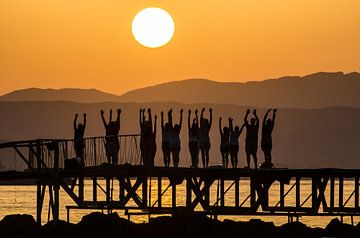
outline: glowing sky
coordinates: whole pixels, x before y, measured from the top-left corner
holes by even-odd
[[[0,0],[0,94],[20,88],[33,87],[50,88],[76,87],[81,88],[94,88],[118,94],[132,89],[169,81],[190,78],[207,78],[219,81],[240,81],[259,80],[286,75],[302,75],[320,71],[360,71],[360,0],[354,0],[179,0],[31,0]],[[173,16],[176,27],[175,35],[168,45],[157,49],[150,49],[142,46],[134,40],[131,31],[131,22],[136,13],[144,8],[153,6],[164,8]]]

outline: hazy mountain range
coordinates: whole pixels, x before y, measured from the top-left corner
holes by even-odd
[[[176,81],[130,91],[120,96],[103,92],[93,89],[62,89],[58,90],[50,89],[27,89],[15,91],[0,97],[0,101],[68,101],[94,103],[99,102],[169,102],[192,103],[208,103],[242,105],[250,105],[262,107],[311,108],[318,108],[338,106],[355,107],[360,107],[360,73],[355,72],[346,74],[341,72],[331,73],[323,73],[321,72],[302,77],[285,77],[261,81],[241,83],[235,82],[217,82],[204,79],[192,79],[180,81]]]

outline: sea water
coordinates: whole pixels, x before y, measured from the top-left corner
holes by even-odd
[[[2,185],[0,188],[0,219],[9,214],[29,214],[36,217],[36,186],[32,185]],[[285,224],[288,220],[287,216],[218,216],[219,220],[229,219],[237,221],[246,221],[253,218],[268,221],[272,221],[276,225]],[[326,216],[310,217],[305,216],[298,219],[309,226],[316,227],[324,227],[336,216],[330,217]],[[60,219],[67,220],[67,212],[65,207],[71,205],[75,205],[75,202],[68,196],[64,190],[60,189]],[[244,206],[249,206],[250,201],[247,198],[250,192],[249,181],[245,180],[240,180],[240,204],[244,202]],[[231,187],[226,194],[225,199],[225,206],[231,206],[236,203],[234,198],[235,192],[234,186],[231,186],[233,182],[225,181],[225,190],[229,187]],[[272,186],[269,192],[269,206],[275,206],[279,201],[279,184],[275,182]],[[311,193],[311,180],[305,180],[301,182],[301,202],[302,204]],[[79,222],[84,215],[94,211],[95,210],[75,210],[70,211],[70,222],[75,223]],[[183,183],[177,186],[177,197],[176,199],[177,205],[184,206],[186,197],[185,193],[186,185]],[[49,194],[47,188],[42,213],[42,222],[45,223],[52,217],[48,216],[49,212]],[[152,179],[151,184],[151,200],[148,202],[156,207],[157,195],[157,180]],[[344,202],[350,196],[354,189],[353,181],[344,181]],[[85,180],[84,196],[86,200],[91,200],[93,195],[92,192],[92,180]],[[214,204],[218,201],[219,197],[217,196],[218,192],[217,181],[211,186],[210,204]],[[162,201],[162,205],[170,207],[172,199],[171,194],[171,187],[163,194]],[[285,205],[295,206],[295,187],[288,194],[285,199]],[[97,191],[98,197],[98,201],[105,200],[105,196],[100,187],[105,188],[105,180],[98,180],[99,185]],[[140,215],[138,216],[131,216],[131,221],[136,222],[148,222],[149,215]],[[117,200],[119,193],[119,184],[115,179],[112,184],[113,188],[113,199]],[[162,182],[162,191],[163,193],[170,183],[166,180]],[[293,179],[289,185],[285,185],[285,193],[289,190],[295,181]],[[122,217],[127,218],[122,210],[115,211]],[[354,202],[353,196],[346,205],[353,206]],[[303,205],[306,206],[311,206],[311,198]],[[344,217],[344,222],[350,223],[350,217]],[[354,216],[354,224],[357,224],[360,219]],[[336,196],[337,190],[335,190],[335,204],[339,204]],[[327,187],[325,194],[329,197],[329,190]],[[201,211],[200,204],[195,209]],[[131,199],[130,204],[135,204]]]

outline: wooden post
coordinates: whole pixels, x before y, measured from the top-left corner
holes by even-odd
[[[335,193],[335,177],[332,176],[330,179],[330,210],[332,213],[334,209]]]
[[[189,184],[193,182],[192,181],[191,177],[187,177],[186,180],[186,205],[189,209],[191,205],[192,195],[191,184]]]
[[[343,207],[343,177],[339,177],[339,205],[340,211]]]
[[[284,184],[282,180],[280,180],[280,186],[279,190],[280,194],[280,207],[283,208],[284,208]]]
[[[319,179],[314,177],[313,176],[311,180],[312,182],[312,206],[313,212],[316,212],[317,197],[317,193],[318,183]]]
[[[36,219],[39,224],[41,224],[41,217],[43,201],[42,200],[42,186],[40,181],[38,181],[37,184],[37,217]],[[40,170],[41,168],[41,157],[42,153],[41,152],[41,147],[39,139],[37,142],[36,140],[36,154],[37,154],[36,158],[37,170]]]
[[[301,178],[297,176],[296,179],[295,183],[296,181],[296,208],[300,208],[301,203],[300,205],[301,191]]]
[[[96,202],[97,200],[97,179],[95,176],[92,178],[93,182],[93,201]]]
[[[250,207],[255,210],[256,208],[257,210],[256,205],[256,182],[254,177],[252,177],[254,176],[250,177]]]
[[[147,181],[147,177],[144,177],[142,180],[142,197],[143,207],[145,208],[147,205],[147,193],[148,189],[147,191],[148,186]]]
[[[60,188],[59,181],[59,146],[57,142],[56,142],[54,150],[54,164],[55,174],[54,189],[53,187],[54,193],[54,209],[53,218],[56,224],[59,220],[59,192]]]
[[[225,191],[223,190],[225,190],[224,186],[225,188],[225,183],[223,178],[220,178],[220,206],[223,207],[225,206]]]
[[[158,185],[157,183],[158,187],[158,207],[161,208],[162,206],[162,178],[160,175],[158,178]]]
[[[358,209],[359,207],[359,178],[357,175],[355,178],[354,184],[355,182],[354,186],[355,184],[354,193],[354,198],[355,200],[354,205],[355,209]]]
[[[107,177],[106,180],[106,202],[108,206],[109,207],[111,199],[111,187],[110,178]]]
[[[240,197],[239,186],[239,182],[240,178],[236,178],[235,183],[235,207],[239,207],[240,203]]]
[[[175,209],[176,207],[176,185],[174,182],[172,185],[172,208]]]

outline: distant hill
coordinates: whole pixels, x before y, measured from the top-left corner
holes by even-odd
[[[85,103],[112,102],[136,102],[140,103],[153,102],[205,103],[241,105],[249,105],[261,107],[304,108],[320,108],[337,106],[344,107],[360,107],[360,73],[355,72],[347,74],[341,72],[331,73],[323,73],[322,72],[302,77],[282,77],[282,78],[242,83],[236,82],[219,82],[203,79],[191,79],[187,80],[170,82],[149,87],[134,90],[126,93],[120,96],[103,92],[95,89],[38,89],[34,88],[15,91],[0,97],[0,101],[71,101]]]
[[[193,79],[166,83],[135,90],[126,93],[121,96],[121,101],[128,102],[170,102],[193,103],[213,103],[243,105],[250,105],[262,107],[312,108],[317,108],[337,106],[360,107],[360,74],[356,72],[345,74],[341,72],[335,73],[318,73],[302,77],[284,77],[276,79],[261,81],[241,83],[226,83],[218,82],[202,79]]]
[[[28,89],[24,89],[11,92],[0,97],[0,101],[68,101],[89,103],[98,102],[111,102],[119,100],[119,96],[112,94],[107,93],[94,89],[73,89],[69,88],[63,89],[48,89],[30,88]]]
[[[151,107],[154,114],[159,115],[161,110],[167,110],[172,107],[174,111],[174,122],[179,121],[179,109],[183,108],[185,112],[181,138],[182,148],[180,166],[188,166],[190,162],[188,149],[187,126],[187,110],[211,106],[214,110],[214,118],[211,130],[211,147],[210,160],[211,164],[220,164],[218,117],[222,116],[224,120],[230,116],[234,118],[237,125],[242,125],[243,117],[247,107],[221,104],[190,104],[168,103],[148,103],[144,104],[132,103],[85,103],[63,102],[0,102],[0,138],[6,140],[16,140],[42,138],[73,138],[72,126],[74,114],[86,112],[88,117],[86,136],[104,135],[104,130],[100,116],[100,110],[104,109],[107,113],[110,108],[115,109],[119,107],[123,110],[121,120],[121,133],[139,133],[138,113],[139,107]],[[360,162],[358,148],[360,148],[360,108],[333,107],[321,109],[279,109],[273,136],[274,149],[273,154],[275,164],[279,167],[294,167],[298,168],[319,167],[329,167],[360,168]],[[7,158],[14,155],[14,151],[0,152],[0,163],[3,167],[20,166],[22,162],[15,163]],[[157,165],[162,165],[161,150],[161,140],[160,125],[158,120],[158,132],[157,136],[158,148],[156,161]],[[240,137],[240,148],[239,156],[241,166],[245,166],[244,133]],[[265,110],[258,107],[258,113],[262,121]],[[263,161],[262,151],[258,149],[259,162]]]

